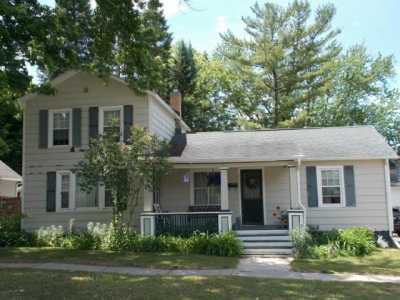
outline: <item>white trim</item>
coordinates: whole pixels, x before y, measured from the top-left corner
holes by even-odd
[[[48,147],[51,148],[62,148],[71,147],[72,145],[72,128],[73,124],[72,119],[72,109],[70,108],[65,108],[63,109],[54,109],[48,110]],[[68,145],[54,145],[54,114],[57,113],[62,113],[65,112],[69,113],[69,120]]]
[[[388,217],[388,222],[389,234],[391,235],[394,229],[394,225],[393,210],[391,196],[391,188],[390,173],[389,160],[385,160],[384,162],[384,166],[385,176],[384,175],[385,182],[385,186],[386,202]]]
[[[75,180],[73,175],[71,171],[65,170],[61,170],[63,171],[56,171],[56,210],[57,212],[70,211],[74,210],[74,199],[75,185],[74,187]],[[61,179],[62,175],[68,175],[69,177],[69,207],[67,208],[62,208],[61,205]]]
[[[120,112],[120,142],[123,142],[124,126],[124,118],[123,113],[124,115],[123,106],[124,105],[118,105],[116,106],[103,106],[99,107],[99,134],[102,135],[104,134],[104,112],[111,111],[115,111],[119,110]]]
[[[344,175],[343,166],[317,166],[316,168],[317,174],[318,200],[318,207],[325,208],[336,208],[345,207],[346,205],[345,192]],[[322,190],[321,171],[323,171],[324,170],[332,170],[339,171],[340,196],[340,203],[338,204],[329,204],[323,203],[322,198]]]

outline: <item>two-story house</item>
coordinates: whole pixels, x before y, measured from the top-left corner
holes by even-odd
[[[122,140],[130,126],[137,124],[147,128],[150,132],[172,142],[170,162],[173,168],[161,181],[161,185],[156,197],[150,192],[144,192],[143,201],[139,206],[140,230],[145,234],[158,234],[177,230],[190,231],[197,229],[221,232],[234,229],[244,236],[249,253],[272,253],[256,247],[257,237],[270,234],[280,237],[281,252],[289,251],[288,229],[306,225],[322,230],[355,226],[367,226],[378,232],[392,233],[393,229],[392,204],[390,198],[390,182],[389,159],[396,159],[397,155],[387,144],[384,138],[371,126],[215,132],[192,133],[180,117],[181,105],[179,96],[172,97],[169,105],[152,91],[138,96],[121,79],[111,78],[107,84],[93,75],[82,72],[70,71],[53,80],[52,84],[58,90],[55,95],[27,95],[21,99],[24,106],[23,151],[23,212],[27,215],[22,226],[29,231],[45,225],[67,225],[72,218],[77,226],[85,227],[88,222],[109,222],[111,218],[110,198],[106,190],[102,187],[88,195],[79,189],[79,178],[71,171],[82,158],[90,138],[103,133],[114,119],[119,119]],[[280,248],[271,244],[271,249]]]

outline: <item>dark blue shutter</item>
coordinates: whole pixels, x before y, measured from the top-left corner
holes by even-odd
[[[46,202],[47,200],[46,207],[46,211],[49,212],[54,212],[56,209],[56,172],[47,172],[47,193]]]
[[[39,113],[39,148],[48,148],[48,110],[40,110]]]
[[[90,107],[89,110],[89,139],[95,138],[98,136],[99,128],[98,119],[99,115],[99,111],[98,107]]]
[[[72,127],[73,133],[73,146],[80,147],[81,145],[81,109],[79,108],[74,108],[73,111],[73,129]]]
[[[344,174],[345,190],[346,202],[346,206],[351,207],[355,207],[356,205],[355,184],[354,171],[354,167],[352,166],[344,166]]]
[[[317,180],[316,167],[314,166],[307,166],[306,169],[307,188],[308,204],[309,207],[317,207],[318,205],[318,191]]]
[[[133,124],[133,106],[131,105],[125,105],[123,115],[124,113],[124,120],[123,137],[123,141],[126,143],[128,143],[130,136],[130,131]]]

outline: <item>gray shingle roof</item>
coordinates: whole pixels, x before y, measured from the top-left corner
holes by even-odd
[[[22,181],[22,177],[3,162],[0,159],[0,179],[13,180],[18,181]]]
[[[396,154],[381,135],[371,126],[355,126],[353,127],[334,127],[322,128],[288,129],[245,131],[217,132],[191,133],[187,134],[187,144],[181,156],[171,158],[171,162],[182,163],[202,163],[235,162],[269,161],[292,160],[299,158],[303,160],[327,160],[370,159],[397,158]]]

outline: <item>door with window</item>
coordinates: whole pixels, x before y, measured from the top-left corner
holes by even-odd
[[[241,194],[242,216],[242,223],[245,225],[264,225],[263,202],[262,175],[262,171],[258,169],[254,170],[241,170]]]

